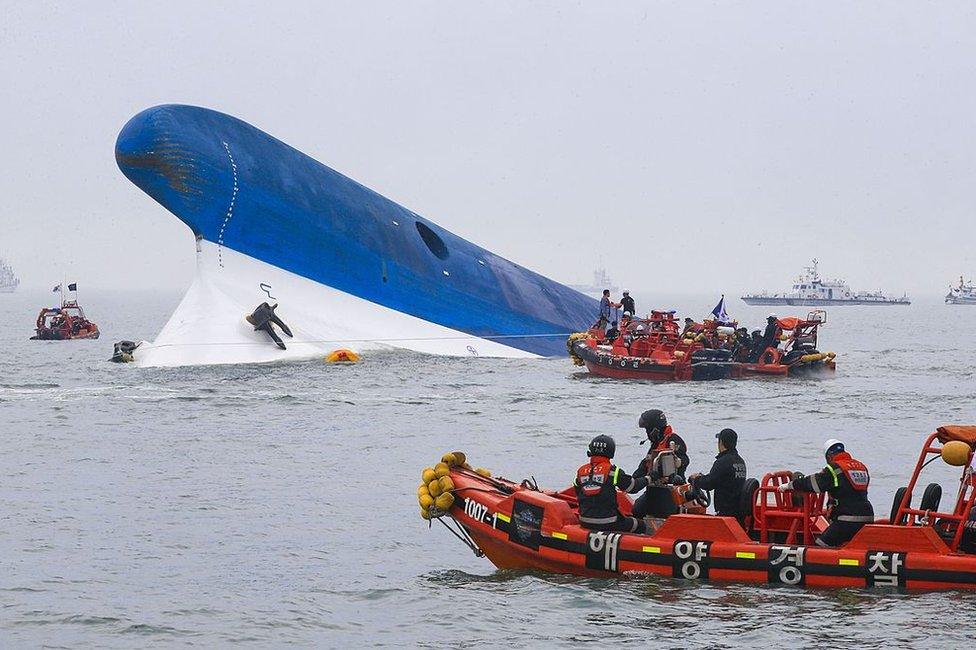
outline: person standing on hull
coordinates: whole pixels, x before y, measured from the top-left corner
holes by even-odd
[[[631,317],[636,314],[635,303],[634,299],[630,295],[629,290],[625,289],[622,293],[622,297],[620,305],[625,315],[629,313]]]
[[[590,458],[589,462],[578,469],[574,485],[579,508],[579,519],[582,526],[591,530],[638,533],[642,534],[647,532],[646,524],[640,519],[630,516],[625,516],[620,513],[617,502],[617,489],[631,494],[638,492],[647,486],[647,479],[632,477],[612,464],[611,460],[615,453],[615,442],[609,435],[598,435],[589,443],[587,454]]]
[[[866,524],[874,522],[874,509],[868,498],[868,490],[870,479],[868,468],[846,452],[844,443],[836,439],[829,439],[824,445],[827,464],[823,470],[816,474],[791,481],[778,487],[778,491],[783,492],[790,490],[815,493],[828,492],[834,501],[830,524],[816,542],[820,546],[835,547],[846,543]]]
[[[737,433],[728,427],[716,434],[718,453],[708,474],[697,473],[689,477],[689,483],[695,488],[703,490],[714,490],[713,502],[717,516],[727,516],[739,518],[742,513],[739,512],[742,492],[746,479],[747,470],[746,465],[737,450]]]
[[[645,430],[650,449],[634,473],[634,477],[646,477],[650,484],[646,492],[636,499],[633,510],[634,516],[642,518],[646,516],[665,516],[673,514],[676,510],[668,483],[682,484],[689,464],[686,442],[676,434],[668,424],[665,413],[657,408],[642,412],[637,425]],[[676,463],[676,474],[666,477],[657,475],[653,468],[655,460],[660,453],[669,450],[674,451]]]
[[[600,304],[600,310],[599,319],[596,326],[601,329],[605,328],[611,319],[611,310],[621,307],[619,303],[614,303],[610,298],[610,290],[604,288]]]

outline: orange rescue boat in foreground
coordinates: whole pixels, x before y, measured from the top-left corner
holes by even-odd
[[[538,489],[532,482],[515,483],[481,469],[473,470],[460,452],[446,454],[436,468],[424,470],[424,483],[418,490],[423,518],[439,520],[474,551],[502,569],[526,569],[604,578],[625,573],[655,574],[682,579],[778,584],[824,588],[883,587],[917,591],[960,589],[976,590],[976,480],[972,463],[976,444],[976,426],[942,426],[925,440],[909,484],[896,493],[890,517],[864,526],[847,544],[833,549],[816,545],[817,536],[826,528],[830,510],[823,494],[777,492],[777,487],[793,478],[790,472],[769,473],[759,483],[751,478],[743,495],[746,515],[740,519],[699,514],[670,515],[652,534],[611,533],[588,530],[579,525],[573,488],[559,492]],[[912,505],[912,496],[924,466],[938,457],[962,470],[955,501],[940,511],[941,487],[930,483],[917,507]],[[621,513],[630,514],[631,501],[625,494],[617,494]]]

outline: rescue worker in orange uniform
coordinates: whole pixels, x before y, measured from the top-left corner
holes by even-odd
[[[824,446],[827,465],[823,470],[813,475],[800,478],[784,484],[776,488],[781,492],[791,490],[816,493],[828,492],[834,501],[830,524],[824,532],[816,541],[818,545],[830,547],[840,546],[848,541],[866,524],[874,522],[874,509],[868,498],[868,491],[870,476],[866,466],[846,452],[844,443],[835,439],[829,439]]]
[[[608,435],[598,435],[590,442],[587,453],[590,458],[589,462],[578,469],[574,486],[579,506],[579,517],[581,525],[585,528],[593,530],[637,533],[642,534],[648,532],[644,520],[620,514],[617,501],[617,489],[631,494],[638,492],[647,486],[647,478],[634,478],[613,465],[611,461],[615,452],[615,441]]]
[[[649,515],[656,517],[665,517],[677,511],[666,483],[683,484],[689,463],[686,444],[682,438],[676,434],[668,424],[666,416],[660,409],[650,409],[640,415],[638,426],[645,430],[650,447],[649,451],[632,476],[639,478],[646,477],[651,484],[647,491],[635,501],[633,512],[636,517],[642,518]],[[654,462],[659,453],[670,449],[675,453],[676,467],[676,474],[671,476],[658,476],[653,470]]]

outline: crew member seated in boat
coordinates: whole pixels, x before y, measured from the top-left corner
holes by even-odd
[[[604,288],[600,304],[600,312],[596,327],[603,329],[610,320],[611,316],[611,310],[621,307],[619,303],[614,303],[610,298],[610,290]]]
[[[590,458],[589,462],[578,469],[574,485],[579,507],[579,519],[582,526],[592,530],[628,532],[642,534],[647,532],[647,526],[643,520],[621,514],[618,508],[616,491],[620,490],[629,493],[635,493],[647,487],[647,478],[634,478],[613,465],[611,461],[615,452],[615,441],[608,435],[598,435],[589,443],[587,454]]]
[[[630,316],[626,313],[624,313],[621,319],[620,328],[620,333],[623,337],[623,343],[625,347],[629,347],[632,337],[631,330],[633,326],[633,322]]]
[[[848,541],[866,524],[874,522],[874,509],[868,498],[868,490],[870,479],[868,468],[846,452],[844,443],[835,439],[829,439],[824,446],[827,466],[817,474],[800,478],[784,484],[776,488],[781,492],[791,490],[817,493],[828,492],[834,501],[830,524],[817,541],[818,545],[832,547],[841,545]]]
[[[747,360],[752,350],[752,341],[749,334],[748,329],[744,327],[741,327],[736,330],[733,341],[732,348],[732,356],[735,361],[743,361]]]
[[[691,317],[686,317],[684,320],[684,327],[681,334],[683,338],[695,333],[697,330],[697,324]]]
[[[604,342],[609,344],[616,340],[620,336],[620,331],[617,327],[617,321],[613,321],[610,323],[611,327],[605,332]]]
[[[694,487],[703,490],[714,490],[714,502],[717,516],[729,516],[739,518],[739,506],[747,472],[746,464],[737,451],[737,433],[728,427],[716,434],[718,453],[708,474],[697,473],[689,477],[689,483]]]
[[[629,290],[625,290],[622,292],[621,307],[625,315],[629,313],[632,317],[635,313],[636,315],[635,303],[634,299],[630,295]]]
[[[682,484],[689,464],[686,444],[682,438],[673,432],[663,411],[656,409],[644,411],[640,416],[638,426],[645,430],[650,448],[634,473],[634,477],[640,478],[645,477],[649,480],[648,490],[635,501],[633,513],[636,517],[655,516],[666,516],[674,513],[674,507],[670,489],[667,484]],[[654,462],[661,451],[672,450],[675,455],[676,472],[669,476],[659,476],[654,470]]]

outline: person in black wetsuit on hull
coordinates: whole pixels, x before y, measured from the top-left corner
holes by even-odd
[[[283,350],[287,348],[272,325],[276,325],[289,337],[293,336],[289,327],[275,314],[275,310],[279,305],[272,306],[265,302],[259,305],[251,314],[246,317],[247,322],[253,325],[255,331],[265,331],[279,348]]]
[[[626,315],[628,313],[632,316],[636,314],[635,303],[634,299],[630,295],[629,290],[624,290],[622,294],[623,296],[621,300],[621,308]]]

